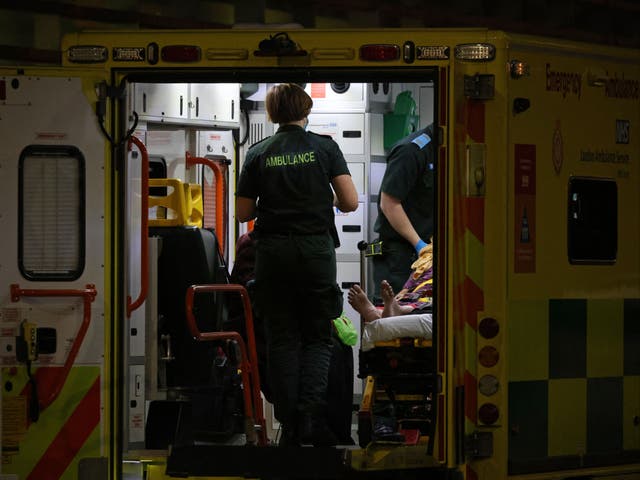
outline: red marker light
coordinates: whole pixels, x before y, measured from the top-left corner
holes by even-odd
[[[492,367],[496,365],[499,359],[499,354],[496,348],[489,346],[485,346],[479,351],[478,355],[480,364],[486,368]]]
[[[400,48],[398,45],[390,44],[369,44],[360,46],[360,59],[368,61],[392,61],[400,58]]]
[[[171,45],[162,47],[161,52],[161,57],[162,61],[169,62],[186,63],[199,61],[201,58],[201,50],[198,46],[182,45]]]
[[[484,317],[480,322],[478,326],[478,330],[482,337],[489,339],[496,337],[499,331],[499,325],[496,319],[491,317]]]
[[[478,413],[478,417],[483,424],[489,425],[493,424],[498,420],[499,416],[499,411],[497,406],[491,403],[484,403],[479,409]]]

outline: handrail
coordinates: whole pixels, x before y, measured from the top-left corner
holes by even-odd
[[[235,284],[210,284],[206,285],[192,285],[187,289],[185,303],[188,329],[196,341],[210,341],[231,339],[237,341],[241,351],[240,366],[243,385],[243,394],[245,414],[245,424],[247,428],[247,443],[255,443],[255,425],[259,426],[258,437],[258,443],[262,446],[267,445],[266,426],[262,406],[262,399],[260,393],[260,382],[252,310],[247,290],[243,286]],[[234,331],[222,332],[201,332],[198,327],[193,312],[194,297],[197,292],[217,292],[238,293],[241,297],[244,310],[248,348],[240,334]]]
[[[187,151],[185,155],[186,157],[186,166],[189,167],[199,164],[207,166],[213,171],[216,181],[216,209],[216,234],[220,248],[221,253],[224,254],[225,249],[224,234],[224,183],[220,167],[213,161],[204,157],[199,157],[193,156]]]
[[[40,410],[44,409],[52,403],[59,394],[67,378],[72,365],[74,362],[89,326],[91,319],[91,304],[95,299],[97,292],[94,284],[87,284],[85,289],[21,289],[18,284],[11,284],[10,289],[12,302],[17,302],[23,297],[83,297],[84,303],[84,307],[83,320],[76,335],[66,360],[62,368],[62,376],[57,377],[58,382],[52,389],[47,397],[39,401]],[[41,391],[44,377],[37,374],[42,370],[39,369],[35,374],[38,378]],[[53,380],[49,378],[49,388]]]
[[[146,299],[148,291],[148,218],[149,214],[148,210],[149,188],[149,161],[147,149],[143,142],[133,135],[129,140],[129,150],[132,142],[137,146],[141,153],[142,158],[141,171],[141,244],[140,246],[141,252],[140,258],[141,262],[141,288],[137,299],[132,303],[131,296],[127,294],[127,317],[130,317],[132,312],[141,306]]]

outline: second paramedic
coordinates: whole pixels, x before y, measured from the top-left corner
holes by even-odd
[[[434,163],[435,153],[433,137],[433,125],[429,126],[411,134],[395,144],[387,158],[387,165],[381,184],[378,200],[378,215],[374,229],[379,234],[379,254],[373,255],[373,271],[375,290],[374,298],[380,298],[380,285],[383,280],[388,281],[394,291],[400,291],[411,272],[411,266],[432,236],[434,223]]]
[[[331,350],[332,320],[342,313],[343,294],[336,281],[334,205],[344,212],[354,211],[358,204],[357,192],[343,155],[333,139],[305,131],[313,101],[298,84],[285,83],[273,86],[267,93],[265,104],[269,120],[280,125],[275,134],[253,145],[247,152],[236,192],[236,215],[240,223],[255,219],[256,244],[255,285],[256,307],[265,322],[269,361],[269,375],[274,401],[275,416],[283,426],[281,445],[312,444],[317,447],[335,445],[338,441],[326,424],[326,399]]]

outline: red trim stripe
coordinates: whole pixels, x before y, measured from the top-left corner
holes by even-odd
[[[484,197],[469,197],[464,200],[465,204],[463,208],[464,216],[464,223],[467,229],[484,245],[484,211],[485,201]]]
[[[476,379],[469,371],[465,371],[464,379],[465,389],[465,414],[468,419],[475,424],[477,420],[477,384]]]
[[[466,122],[467,132],[474,142],[479,143],[484,143],[485,139],[485,105],[483,101],[474,101],[470,100],[466,102],[467,111]]]
[[[467,464],[466,467],[466,480],[477,480],[478,478],[478,476],[476,472]]]
[[[94,382],[69,418],[28,476],[26,480],[57,480],[61,477],[99,423],[100,417],[100,376]]]
[[[464,321],[475,331],[477,328],[477,312],[481,311],[484,307],[484,300],[483,291],[467,276],[464,281],[463,288],[464,308],[463,312],[464,316]]]

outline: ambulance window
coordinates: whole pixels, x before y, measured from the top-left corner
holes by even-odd
[[[23,276],[30,280],[75,280],[83,273],[85,259],[85,159],[77,147],[39,145],[26,147],[21,153],[19,168],[19,267]]]
[[[569,182],[568,203],[568,256],[571,264],[615,264],[617,253],[617,238],[618,224],[617,201],[617,185],[613,179],[601,178],[572,177]]]

